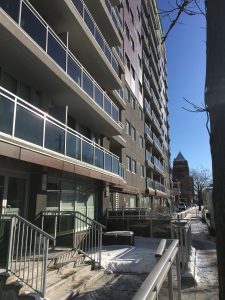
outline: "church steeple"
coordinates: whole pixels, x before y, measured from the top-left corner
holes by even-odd
[[[186,160],[180,151],[177,156],[174,160],[177,161],[186,161]]]

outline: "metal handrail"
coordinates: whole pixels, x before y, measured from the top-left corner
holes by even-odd
[[[181,287],[179,258],[178,255],[178,240],[173,240],[171,244],[148,276],[135,295],[132,299],[137,300],[158,299],[158,295],[167,275],[168,275],[168,279],[169,287],[168,285],[169,295],[169,300],[173,299],[173,292],[172,271],[171,267],[176,257],[177,276],[178,284],[178,300],[182,299],[181,298]]]
[[[0,215],[0,222],[10,222],[9,240],[7,261],[6,270],[14,275],[28,286],[39,293],[45,298],[46,292],[47,269],[49,245],[49,241],[55,242],[55,238],[42,230],[33,224],[18,215],[10,214]]]
[[[91,260],[95,267],[101,267],[101,262],[102,240],[102,234],[103,230],[106,230],[106,227],[100,223],[77,211],[56,211],[50,210],[52,211],[43,211],[35,218],[41,218],[41,228],[44,228],[45,219],[49,216],[54,216],[54,234],[55,240],[59,234],[64,235],[72,234],[71,244],[73,248],[77,250],[85,256]],[[60,229],[57,229],[60,220],[59,218],[64,216],[70,216],[73,221],[73,228],[64,232],[59,233]],[[56,240],[55,245],[57,244],[57,240]]]
[[[38,117],[38,122],[43,125],[44,130],[42,130],[39,143],[38,142],[38,136],[35,141],[30,140],[30,136],[26,135],[26,137],[24,131],[22,135],[24,141],[34,144],[38,147],[46,149],[49,151],[53,151],[71,158],[86,162],[99,168],[113,173],[119,175],[123,173],[121,170],[123,167],[119,161],[119,157],[87,138],[71,128],[44,112],[12,93],[0,86],[0,95],[4,96],[0,100],[0,101],[4,101],[6,99],[13,103],[14,109],[13,119],[12,124],[12,128],[7,128],[7,133],[13,137],[11,138],[21,138],[16,133],[17,124],[16,121],[19,113],[17,109],[22,108],[34,117]],[[46,145],[46,127],[49,123],[62,132],[62,136],[60,142],[58,139],[58,143],[64,143],[64,148],[62,152],[61,149],[58,145],[59,150],[54,147],[54,150]],[[68,150],[72,150],[67,146],[67,142],[70,135],[75,141],[79,140],[80,144],[80,149],[77,145],[77,151],[80,152],[80,156],[73,157]],[[89,145],[93,148],[93,155],[92,162],[90,161],[87,162],[83,157],[82,144],[85,143]],[[97,163],[94,158],[96,151],[102,152],[102,159],[101,164]],[[111,163],[111,168],[106,168],[106,156],[110,157]]]

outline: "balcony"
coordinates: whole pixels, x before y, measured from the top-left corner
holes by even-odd
[[[155,135],[156,134],[153,134],[153,138],[154,144],[160,153],[161,154],[163,154],[163,149],[162,145],[159,140]]]
[[[108,90],[119,88],[121,84],[119,66],[116,58],[112,52],[103,35],[85,4],[83,0],[73,0],[69,1],[55,0],[29,0],[33,4],[48,23],[57,33],[60,32],[63,40],[69,39],[69,46],[71,51],[77,56],[84,66],[101,86]],[[69,33],[68,38],[66,35],[68,31]],[[94,59],[95,64],[92,63]]]
[[[150,47],[148,39],[144,31],[143,27],[142,26],[141,33],[142,31],[142,36],[144,43],[143,43],[145,48],[148,52],[150,55]]]
[[[147,124],[145,122],[145,131],[146,141],[151,142],[149,143],[153,144],[153,135],[151,130]]]
[[[159,93],[160,87],[157,81],[153,71],[151,67],[150,71],[151,77],[150,75],[151,86],[153,86],[156,93],[157,93],[158,97],[160,97],[160,91]],[[159,76],[158,79],[159,81]]]
[[[123,31],[122,21],[120,17],[118,17],[118,14],[112,6],[109,0],[100,0],[96,1],[90,0],[84,0],[91,13],[99,27],[102,33],[107,40],[110,46],[110,47],[115,46],[121,45],[122,39],[121,41],[121,37],[118,30]]]
[[[144,91],[148,92],[147,93],[147,95],[150,99],[151,95],[151,90],[150,86],[149,81],[145,75],[145,73],[143,77],[144,77]]]
[[[152,169],[154,169],[154,158],[151,153],[147,150],[146,151],[146,156],[145,154],[146,158],[146,167],[148,167]]]
[[[90,166],[93,166],[98,169],[112,173],[121,177],[125,176],[123,167],[120,163],[118,157],[80,134],[39,109],[18,97],[0,86],[0,133],[2,139],[8,139],[21,146],[21,142],[25,148],[33,151],[44,152],[59,157],[71,160],[72,158],[72,163],[81,162]]]
[[[124,57],[123,52],[119,46],[115,47],[112,48],[114,53],[115,53],[115,54],[120,65],[121,69],[123,73],[125,72],[124,59]]]
[[[151,99],[153,100],[152,102],[154,106],[156,111],[161,118],[161,109],[158,101],[152,88],[150,92],[151,94]]]
[[[110,96],[113,100],[122,110],[125,109],[126,105],[126,103],[124,99],[124,96],[123,89],[117,89],[119,90],[114,90],[109,93]]]
[[[155,157],[154,158],[154,162],[155,170],[159,172],[161,176],[162,174],[164,177],[165,173],[165,169],[161,162]]]
[[[146,178],[146,182],[147,188],[154,189],[155,189],[155,181],[154,180],[150,178]]]
[[[162,133],[162,132],[160,124],[154,112],[152,110],[152,114],[153,124],[157,130],[160,136]]]
[[[144,107],[146,114],[146,116],[150,119],[148,120],[152,120],[152,111],[150,106],[147,100],[145,98],[144,101]]]
[[[166,190],[164,185],[157,181],[155,181],[155,189],[164,193],[165,193]]]
[[[103,134],[110,135],[121,133],[122,129],[119,122],[119,109],[75,57],[68,48],[41,17],[37,13],[28,2],[23,0],[13,7],[7,6],[2,6],[2,9],[14,19],[18,25],[13,22],[8,26],[8,19],[2,11],[0,31],[2,42],[0,52],[0,63],[11,68],[12,72],[29,85],[54,95],[57,103],[62,105],[62,96],[65,104],[69,105],[70,109],[78,120],[86,120],[86,125]]]

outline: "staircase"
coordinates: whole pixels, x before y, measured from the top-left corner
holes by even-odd
[[[67,231],[67,238],[72,238],[72,247],[58,246],[56,241],[59,236],[57,229],[53,236],[49,234],[17,215],[0,215],[0,225],[10,225],[8,244],[8,254],[5,269],[0,269],[0,299],[4,300],[31,299],[45,298],[57,300],[69,299],[82,291],[103,275],[103,270],[100,270],[101,260],[102,225],[79,213],[72,213],[73,225],[72,233]],[[60,218],[69,212],[57,214],[53,213],[55,222],[60,222]],[[46,216],[42,216],[42,226],[46,221]]]

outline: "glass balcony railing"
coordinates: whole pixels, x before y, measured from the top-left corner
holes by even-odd
[[[160,106],[154,92],[152,88],[151,90],[151,96],[154,103],[157,109],[159,114],[161,114],[161,111]]]
[[[153,141],[153,135],[151,130],[147,124],[145,122],[145,132],[148,138],[152,141]]]
[[[85,69],[66,46],[30,4],[28,1],[24,0],[21,1],[17,0],[13,1],[7,0],[0,3],[3,10],[12,17],[25,32],[44,50],[47,55],[52,58],[59,67],[63,69],[70,78],[108,115],[112,119],[119,125],[119,109]]]
[[[117,156],[98,145],[49,115],[13,94],[0,86],[0,132],[9,135],[14,139],[20,139],[29,143],[36,145],[37,149],[46,149],[70,158],[92,165],[101,169],[115,174],[124,177],[124,169]]]
[[[112,48],[115,49],[116,52],[123,64],[124,64],[124,56],[122,51],[120,47],[118,46]]]
[[[152,119],[152,111],[150,106],[146,99],[144,99],[144,105],[146,106],[144,106],[147,113],[150,119]]]
[[[114,57],[111,51],[100,30],[94,20],[86,5],[84,4],[83,0],[72,0],[73,3],[78,12],[87,26],[89,30],[102,50],[107,59],[119,77],[119,68],[118,63]]]
[[[116,91],[116,92],[122,99],[124,102],[124,94],[123,89],[119,89],[117,90]]]
[[[161,162],[155,157],[154,158],[154,163],[155,167],[159,169],[162,173],[165,173],[165,169]]]
[[[152,110],[152,114],[153,120],[155,124],[155,125],[158,129],[161,134],[161,127],[159,122],[156,116]]]
[[[146,151],[146,161],[147,161],[153,164],[154,166],[154,159],[151,153],[147,150]]]
[[[156,189],[160,191],[165,192],[165,186],[159,182],[157,181],[154,182],[155,186],[155,190]]]
[[[117,29],[119,29],[123,31],[123,23],[122,19],[120,15],[117,7],[112,7],[112,6],[109,0],[105,0],[105,3],[109,13],[110,14],[114,24],[115,25]]]
[[[150,188],[155,189],[155,184],[154,180],[150,178],[146,178],[146,183],[147,181],[146,185],[147,183],[147,188]]]
[[[151,96],[151,90],[150,86],[149,81],[145,75],[144,73],[144,87],[148,92],[149,96]]]
[[[153,135],[153,140],[155,144],[161,153],[163,153],[163,150],[162,145],[159,140],[155,135],[154,133]]]

